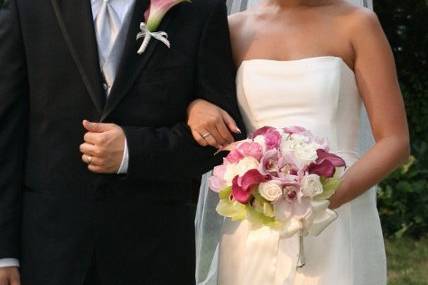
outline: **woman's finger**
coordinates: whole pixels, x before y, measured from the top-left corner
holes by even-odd
[[[201,131],[199,131],[199,132],[201,136],[208,144],[209,145],[214,147],[217,148],[219,144],[218,143],[216,140],[215,136],[211,133],[213,131],[209,131],[204,129]]]
[[[215,125],[210,128],[209,129],[210,134],[213,136],[217,144],[215,147],[219,148],[223,147],[223,146],[228,144],[228,141],[222,136],[218,130],[216,125]]]
[[[232,135],[227,126],[226,126],[224,121],[223,120],[218,123],[217,124],[217,130],[220,135],[221,135],[224,140],[224,145],[232,143],[234,140],[233,136]]]
[[[202,138],[201,134],[197,131],[193,130],[191,130],[193,137],[198,144],[205,147],[208,146],[208,142],[203,138]]]
[[[222,114],[223,120],[228,127],[231,132],[239,134],[241,133],[241,131],[238,127],[235,121],[226,111],[222,110]]]

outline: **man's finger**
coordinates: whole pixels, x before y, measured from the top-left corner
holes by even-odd
[[[86,120],[84,120],[83,123],[84,128],[89,132],[100,133],[112,130],[115,126],[114,124],[110,124],[100,123],[90,122]]]
[[[237,134],[240,134],[241,132],[241,131],[238,127],[235,121],[227,112],[223,110],[222,112],[222,116],[225,123],[228,126],[229,130]]]
[[[99,155],[98,154],[97,147],[95,145],[87,143],[82,143],[79,148],[81,153],[88,155],[95,156]]]
[[[103,165],[104,167],[105,161],[103,158],[100,158],[93,156],[85,154],[83,154],[82,157],[82,161],[87,164],[90,165],[102,167]]]
[[[89,166],[88,164],[88,169],[92,172],[101,174],[103,173],[107,173],[107,171],[106,171],[101,167],[96,165],[90,164]]]
[[[95,145],[102,144],[106,137],[105,135],[101,133],[87,132],[84,136],[84,142]]]

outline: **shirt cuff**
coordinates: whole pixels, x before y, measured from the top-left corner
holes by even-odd
[[[11,267],[19,267],[19,261],[17,259],[13,258],[4,258],[0,259],[0,268]]]
[[[127,174],[128,170],[129,160],[129,154],[127,140],[125,137],[125,140],[124,149],[122,161],[118,171],[117,174]]]

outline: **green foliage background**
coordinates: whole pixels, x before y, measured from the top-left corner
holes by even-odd
[[[379,202],[379,208],[385,235],[398,237],[407,236],[419,238],[424,235],[428,235],[428,23],[428,0],[374,0],[375,8],[395,54],[400,83],[404,95],[410,128],[412,153],[415,159],[404,167],[396,171],[380,185]]]

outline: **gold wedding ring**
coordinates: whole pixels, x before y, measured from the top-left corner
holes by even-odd
[[[201,134],[202,138],[206,139],[208,137],[212,135],[208,132],[206,133],[202,135]]]

